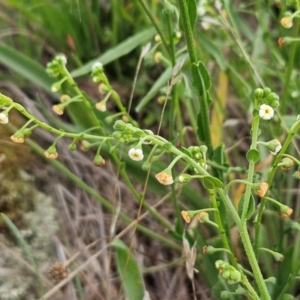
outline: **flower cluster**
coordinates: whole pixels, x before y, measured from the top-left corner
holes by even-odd
[[[226,280],[228,284],[233,284],[237,283],[241,281],[241,272],[240,272],[237,270],[227,262],[221,260],[217,260],[215,264],[216,267],[219,271],[219,275],[220,274],[222,278]]]
[[[259,87],[255,92],[255,97],[256,107],[258,107],[258,113],[260,117],[261,118],[265,120],[270,120],[274,115],[274,109],[279,106],[279,96],[268,88],[260,89]]]
[[[46,71],[50,77],[58,78],[60,75],[64,75],[63,67],[66,65],[67,61],[67,59],[65,55],[61,54],[58,54],[53,60],[47,64]]]

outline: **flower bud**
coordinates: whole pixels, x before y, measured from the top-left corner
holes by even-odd
[[[300,224],[297,222],[293,222],[291,225],[291,229],[297,230],[300,231]]]
[[[202,248],[203,254],[211,254],[215,253],[215,249],[214,247],[209,245],[207,247],[206,245]]]
[[[122,131],[126,129],[127,127],[126,123],[120,120],[117,120],[113,126],[113,129],[116,131]]]
[[[191,175],[187,174],[180,174],[182,175],[178,176],[177,181],[181,183],[185,183],[191,180]]]
[[[98,154],[94,157],[93,164],[96,166],[103,166],[105,165],[105,161],[101,155],[99,154]]]
[[[45,157],[49,159],[53,159],[53,160],[57,158],[58,157],[58,153],[57,153],[55,145],[53,145],[49,147],[48,150],[47,149],[44,153]]]
[[[16,143],[20,143],[18,144],[24,143],[25,137],[24,139],[24,134],[22,130],[17,131],[14,135],[13,135],[10,137],[13,142]]]
[[[6,113],[0,113],[0,124],[7,124],[9,121],[8,117]]]
[[[285,39],[283,37],[279,37],[278,41],[277,42],[280,48],[282,48],[285,44]]]
[[[65,108],[61,105],[60,104],[56,105],[53,105],[52,108],[54,112],[58,115],[63,115],[64,111],[63,108]]]
[[[275,139],[268,142],[268,149],[270,150],[271,154],[276,155],[279,153],[282,147],[282,146],[279,140],[277,139]]]
[[[204,223],[208,221],[209,221],[209,214],[207,212],[203,211],[198,214],[198,220],[201,222],[199,223]]]
[[[190,223],[191,221],[191,217],[187,211],[181,211],[181,214],[186,223]]]
[[[290,170],[293,166],[294,165],[294,161],[290,158],[288,157],[284,157],[279,164],[281,169],[281,170],[286,171]]]
[[[70,147],[68,147],[70,151],[75,151],[77,148],[76,144],[73,142],[68,146]]]
[[[261,198],[265,196],[268,190],[269,185],[267,185],[269,184],[265,182],[261,182],[258,186],[257,188],[256,186],[256,193],[260,198],[261,196]]]
[[[106,101],[101,101],[97,103],[96,102],[95,108],[96,106],[96,109],[102,112],[105,112],[107,108],[106,107]]]
[[[292,27],[293,25],[293,21],[291,17],[289,16],[285,16],[287,17],[283,17],[280,21],[281,25],[286,28],[288,29]]]
[[[63,65],[66,65],[67,61],[67,59],[65,55],[63,54],[58,54],[57,56],[56,54],[55,60],[56,60]]]
[[[285,205],[281,205],[280,208],[281,216],[282,218],[286,218],[290,216],[293,213],[293,209]]]
[[[155,177],[161,184],[166,185],[170,185],[174,183],[174,182],[171,172],[169,170],[165,169],[165,170],[155,175]]]
[[[84,140],[82,140],[80,144],[80,150],[84,152],[86,152],[90,149],[91,145],[88,141]]]
[[[254,95],[256,99],[261,99],[263,97],[264,91],[263,89],[259,88],[258,88],[254,91]]]

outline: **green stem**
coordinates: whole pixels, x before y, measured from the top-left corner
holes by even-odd
[[[298,120],[291,128],[285,141],[280,151],[276,157],[273,164],[271,169],[268,175],[267,182],[269,186],[270,187],[273,181],[278,165],[280,162],[282,156],[286,151],[290,144],[297,131],[299,130],[300,126],[300,120]],[[261,200],[259,207],[258,213],[255,222],[255,236],[254,249],[255,253],[257,253],[257,249],[259,245],[260,231],[261,224],[262,218],[263,213],[266,201],[267,200],[263,197]]]
[[[169,55],[171,56],[171,52],[168,44],[163,33],[157,23],[151,12],[146,5],[144,0],[138,0],[142,7],[144,11],[150,20],[152,24],[155,28],[162,41],[163,44]]]
[[[50,163],[52,164],[60,171],[71,180],[79,187],[90,195],[100,203],[107,209],[112,212],[115,212],[115,206],[109,202],[101,196],[92,188],[85,183],[72,172],[67,168],[59,162],[55,160],[51,160]],[[137,229],[141,232],[156,240],[157,240],[169,246],[175,250],[181,251],[182,248],[172,241],[165,237],[167,236],[162,236],[151,230],[143,226],[138,224]],[[29,145],[35,152],[44,157],[44,150],[36,144],[30,140],[27,139],[25,143]],[[134,221],[123,213],[120,211],[119,216],[122,220],[128,224],[130,224]]]
[[[286,112],[287,101],[290,89],[290,83],[292,72],[295,66],[295,58],[296,50],[298,46],[295,42],[291,44],[289,53],[288,58],[288,63],[285,76],[284,89],[280,107],[281,107],[281,113],[284,115]],[[293,30],[292,37],[297,37],[299,33],[300,23],[300,19],[299,21],[296,17]],[[299,9],[299,1],[297,1],[297,9]]]
[[[249,184],[247,185],[246,186],[243,209],[241,219],[242,223],[246,223],[247,213],[251,194],[251,190],[253,182],[254,170],[256,162],[252,159],[250,159],[249,163],[247,180]],[[250,149],[251,150],[257,150],[257,141],[258,137],[259,123],[260,118],[261,117],[257,116],[253,118],[252,126],[252,130],[251,128],[252,134],[252,143]]]
[[[213,208],[217,209],[215,211],[216,224],[217,222],[219,232],[221,236],[222,241],[225,248],[228,253],[231,253],[230,258],[231,264],[237,269],[239,269],[237,262],[232,253],[232,251],[229,244],[226,233],[223,227],[222,218],[221,220],[220,212],[218,209],[218,204],[216,199],[215,192],[213,189],[208,189],[208,190],[210,197],[211,202],[213,207]]]
[[[178,4],[182,21],[183,30],[185,34],[186,42],[187,47],[191,63],[196,63],[197,61],[197,57],[195,47],[194,45],[193,30],[191,26],[191,22],[189,16],[188,8],[186,0],[178,0]]]

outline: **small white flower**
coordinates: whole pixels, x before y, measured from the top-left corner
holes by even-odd
[[[92,67],[92,71],[95,71],[97,69],[102,69],[103,67],[102,63],[98,61],[94,63],[93,63]]]
[[[133,160],[135,161],[139,161],[143,160],[144,157],[142,149],[139,149],[131,148],[128,153],[129,157]]]
[[[56,59],[60,60],[65,66],[67,62],[67,57],[63,54],[60,54],[56,56]]]
[[[282,147],[281,145],[280,145],[276,147],[275,151],[274,151],[269,152],[273,155],[277,155],[280,151]]]
[[[6,114],[2,113],[0,113],[0,124],[7,124],[9,121],[8,116]]]
[[[95,105],[97,110],[102,111],[100,112],[105,112],[107,110],[106,105],[105,103],[101,101],[101,102],[96,103],[96,105]]]
[[[262,104],[260,107],[259,112],[260,119],[261,118],[265,120],[270,120],[274,115],[274,109],[270,106],[266,104]]]
[[[273,149],[272,150],[274,151],[270,151],[271,154],[273,155],[277,155],[280,151],[282,147],[282,146],[279,140],[276,139],[272,141],[275,145],[272,147]],[[274,150],[274,148],[274,146],[275,148]]]

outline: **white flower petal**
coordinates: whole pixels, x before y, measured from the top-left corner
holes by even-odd
[[[9,121],[8,116],[6,114],[2,113],[0,113],[0,124],[7,124]]]
[[[128,153],[129,157],[133,160],[135,161],[139,161],[143,160],[144,157],[142,149],[139,149],[131,148]]]
[[[265,120],[270,120],[274,115],[274,109],[270,106],[266,104],[262,104],[260,107],[259,112],[260,119],[261,118]]]

